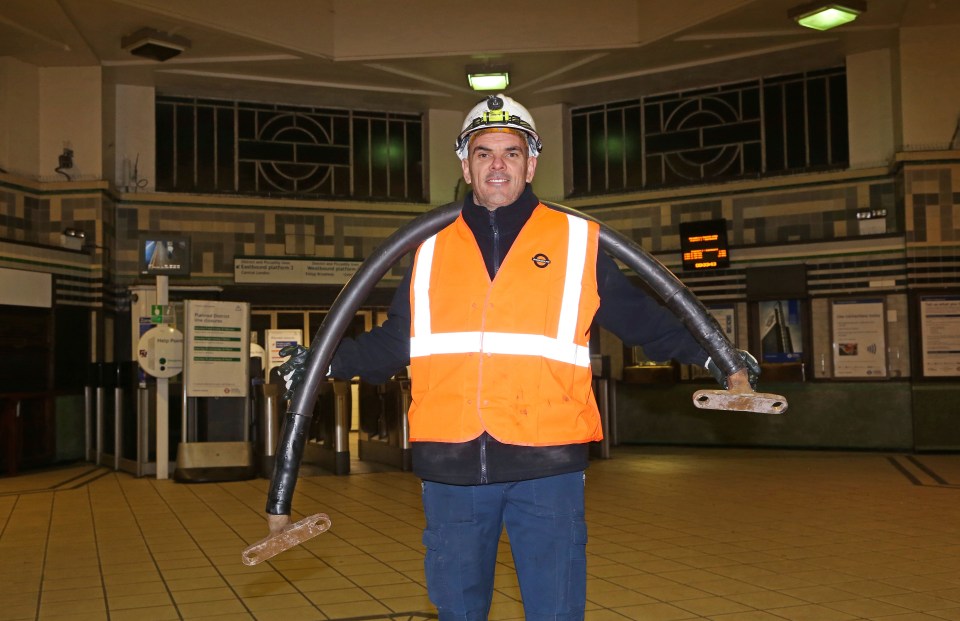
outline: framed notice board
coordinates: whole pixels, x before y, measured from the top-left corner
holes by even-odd
[[[926,295],[919,298],[919,314],[921,337],[922,370],[924,377],[960,377],[960,295]]]
[[[872,378],[881,379],[887,377],[885,304],[883,299],[845,299],[831,301],[831,324],[834,376],[838,378]]]

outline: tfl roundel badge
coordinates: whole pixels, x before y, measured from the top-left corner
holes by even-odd
[[[532,257],[533,263],[539,268],[545,268],[549,265],[551,261],[546,255],[542,253],[538,253]]]

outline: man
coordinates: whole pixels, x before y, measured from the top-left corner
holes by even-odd
[[[589,353],[590,326],[595,319],[630,345],[642,345],[650,357],[705,365],[708,356],[675,316],[630,283],[610,257],[598,251],[599,225],[540,205],[529,184],[534,180],[541,144],[529,111],[510,98],[499,94],[481,102],[469,112],[456,143],[465,181],[471,186],[458,219],[419,246],[413,266],[398,288],[384,325],[341,344],[331,364],[331,376],[381,382],[410,364],[412,399],[409,420],[414,472],[423,480],[425,567],[429,595],[442,620],[486,620],[491,602],[498,544],[504,526],[508,532],[527,620],[571,620],[584,618],[587,532],[584,517],[584,483],[590,442],[602,439],[600,418],[593,393]],[[294,382],[306,356],[292,356],[284,371]]]

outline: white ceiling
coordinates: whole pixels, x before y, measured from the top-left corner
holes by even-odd
[[[507,65],[513,80],[507,92],[529,107],[561,103],[579,105],[837,65],[849,53],[896,46],[899,28],[960,22],[960,0],[868,0],[868,12],[854,23],[822,34],[801,28],[788,19],[788,10],[804,0],[518,0],[504,3],[468,3],[460,0],[9,0],[0,0],[0,53],[37,66],[101,66],[105,83],[155,85],[160,93],[343,107],[420,111],[429,108],[464,110],[479,98],[466,85],[465,68],[470,65]],[[176,58],[162,63],[135,58],[121,48],[121,39],[145,26],[190,40],[190,48]]]

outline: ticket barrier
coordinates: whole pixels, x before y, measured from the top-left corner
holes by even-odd
[[[99,462],[98,449],[96,438],[97,430],[97,403],[98,371],[96,364],[90,363],[86,368],[84,390],[85,434],[85,460],[94,463]]]
[[[302,461],[320,467],[337,475],[345,475],[350,473],[350,460],[349,437],[351,410],[351,381],[335,379],[328,379],[319,384],[318,396],[311,423]]]
[[[142,397],[143,388],[139,386],[139,365],[135,362],[118,363],[116,400],[119,405],[117,409],[116,443],[117,449],[115,460],[118,469],[131,473],[138,477],[147,474],[145,466],[149,460],[149,449],[146,445],[149,437],[151,419],[148,410],[143,410]],[[150,472],[156,473],[155,466]]]
[[[119,458],[120,452],[119,441],[120,437],[119,428],[122,418],[119,413],[122,406],[122,396],[118,398],[120,389],[118,382],[119,366],[115,363],[102,363],[94,363],[94,379],[96,383],[94,388],[95,464],[109,467],[115,470],[119,469]]]
[[[156,474],[155,382],[142,381],[138,364],[129,361],[118,363],[94,363],[88,366],[85,390],[85,427],[86,441],[85,452],[87,461],[130,473],[138,477]],[[178,396],[181,384],[171,382],[171,423],[179,420]],[[179,425],[172,424],[171,434],[179,434]]]
[[[253,431],[257,472],[260,477],[269,478],[272,474],[276,458],[276,450],[279,434],[282,414],[285,410],[285,401],[281,398],[285,388],[279,383],[258,383],[255,388],[254,408],[257,413],[256,423]]]
[[[591,364],[593,372],[593,390],[601,419],[601,426],[604,436],[602,440],[591,443],[590,456],[594,458],[608,459],[611,457],[610,448],[618,444],[616,436],[616,380],[611,377],[610,357],[606,355],[591,355]]]
[[[359,385],[360,437],[358,443],[359,459],[389,465],[405,471],[412,470],[412,456],[409,438],[409,428],[407,414],[410,403],[410,379],[394,379],[382,384],[372,384],[361,381]]]
[[[602,441],[591,443],[590,456],[607,460],[611,457],[610,448],[618,444],[616,436],[616,406],[615,391],[616,380],[609,378],[600,378],[594,377],[593,382],[594,392],[601,418],[601,425],[604,436]]]

